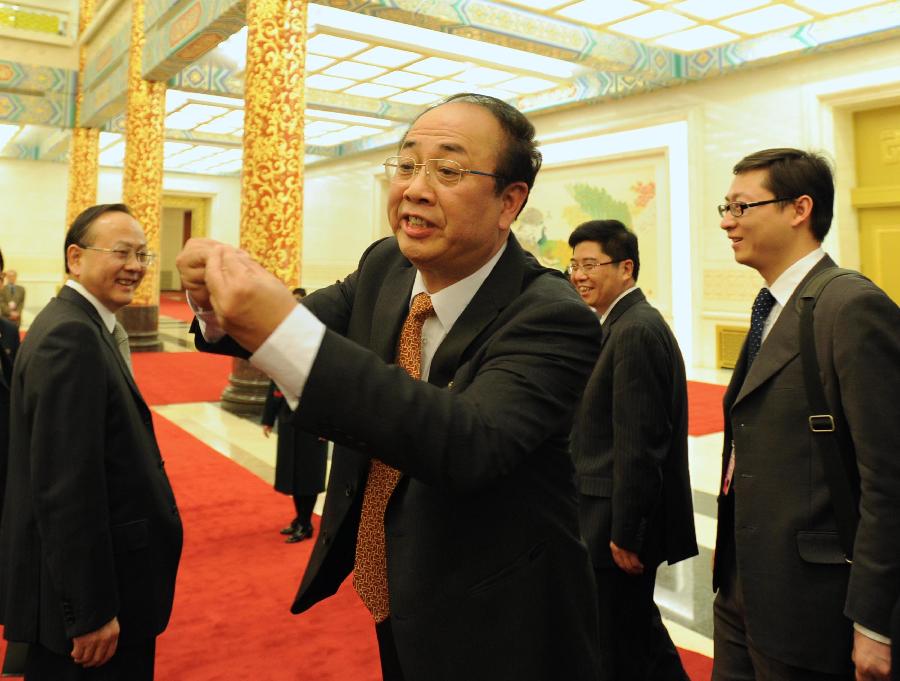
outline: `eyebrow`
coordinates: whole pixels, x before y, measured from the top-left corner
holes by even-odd
[[[125,247],[132,248],[136,250],[142,249],[142,248],[146,249],[148,245],[146,241],[135,245],[134,242],[130,242],[121,240],[114,243],[114,248]]]
[[[467,154],[466,149],[460,144],[449,142],[443,142],[439,144],[440,151],[462,154]],[[401,147],[401,151],[416,147],[418,143],[414,140],[405,140]]]

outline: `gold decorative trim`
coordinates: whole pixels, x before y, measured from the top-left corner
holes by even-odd
[[[290,287],[299,285],[302,251],[302,228],[304,149],[303,115],[304,107],[304,71],[307,31],[307,3],[303,0],[258,0],[247,4],[248,43],[246,68],[244,148],[241,199],[241,246]]]

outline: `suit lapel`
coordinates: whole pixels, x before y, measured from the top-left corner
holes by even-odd
[[[410,263],[404,261],[386,274],[373,313],[373,329],[371,339],[371,350],[387,363],[394,363],[396,359],[396,346],[403,323],[409,311],[410,296],[416,272]]]
[[[439,346],[432,361],[429,377],[429,383],[442,386],[449,382],[459,365],[462,355],[476,338],[521,291],[524,265],[524,253],[512,234],[510,234],[505,251],[489,275]]]
[[[62,300],[72,303],[78,306],[98,328],[102,341],[112,353],[113,357],[123,374],[125,379],[138,402],[144,404],[143,398],[131,372],[116,345],[113,336],[107,329],[97,311],[89,301],[69,286],[63,286],[59,292],[58,297]]]
[[[808,281],[820,271],[829,267],[835,267],[835,262],[826,256],[813,267],[796,288],[779,316],[777,321],[763,343],[757,356],[746,375],[734,400],[732,407],[762,385],[799,354],[799,314],[796,307],[797,297]],[[747,349],[745,341],[740,360],[737,368],[745,369]]]
[[[625,296],[616,303],[605,320],[602,325],[601,352],[611,334],[613,325],[632,307],[638,303],[646,301],[646,297],[639,288]]]

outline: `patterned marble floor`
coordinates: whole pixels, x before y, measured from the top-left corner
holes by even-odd
[[[661,565],[657,579],[656,598],[673,639],[678,646],[712,657],[712,614],[711,563],[716,531],[716,497],[721,461],[722,433],[689,438],[689,455],[695,519],[700,555],[673,566]],[[154,410],[190,433],[224,456],[231,459],[270,484],[274,479],[276,438],[266,439],[257,423],[222,410],[216,402],[204,402],[158,406]],[[160,336],[166,352],[193,351],[193,341],[184,322],[160,316]],[[688,370],[688,379],[713,383],[726,384],[730,376],[730,371]],[[320,513],[325,499],[321,494],[314,512]],[[285,499],[286,520],[289,513],[290,503]]]

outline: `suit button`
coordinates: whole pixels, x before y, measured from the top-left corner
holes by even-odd
[[[346,497],[351,497],[353,493],[353,487],[351,484],[347,484],[344,491]]]

